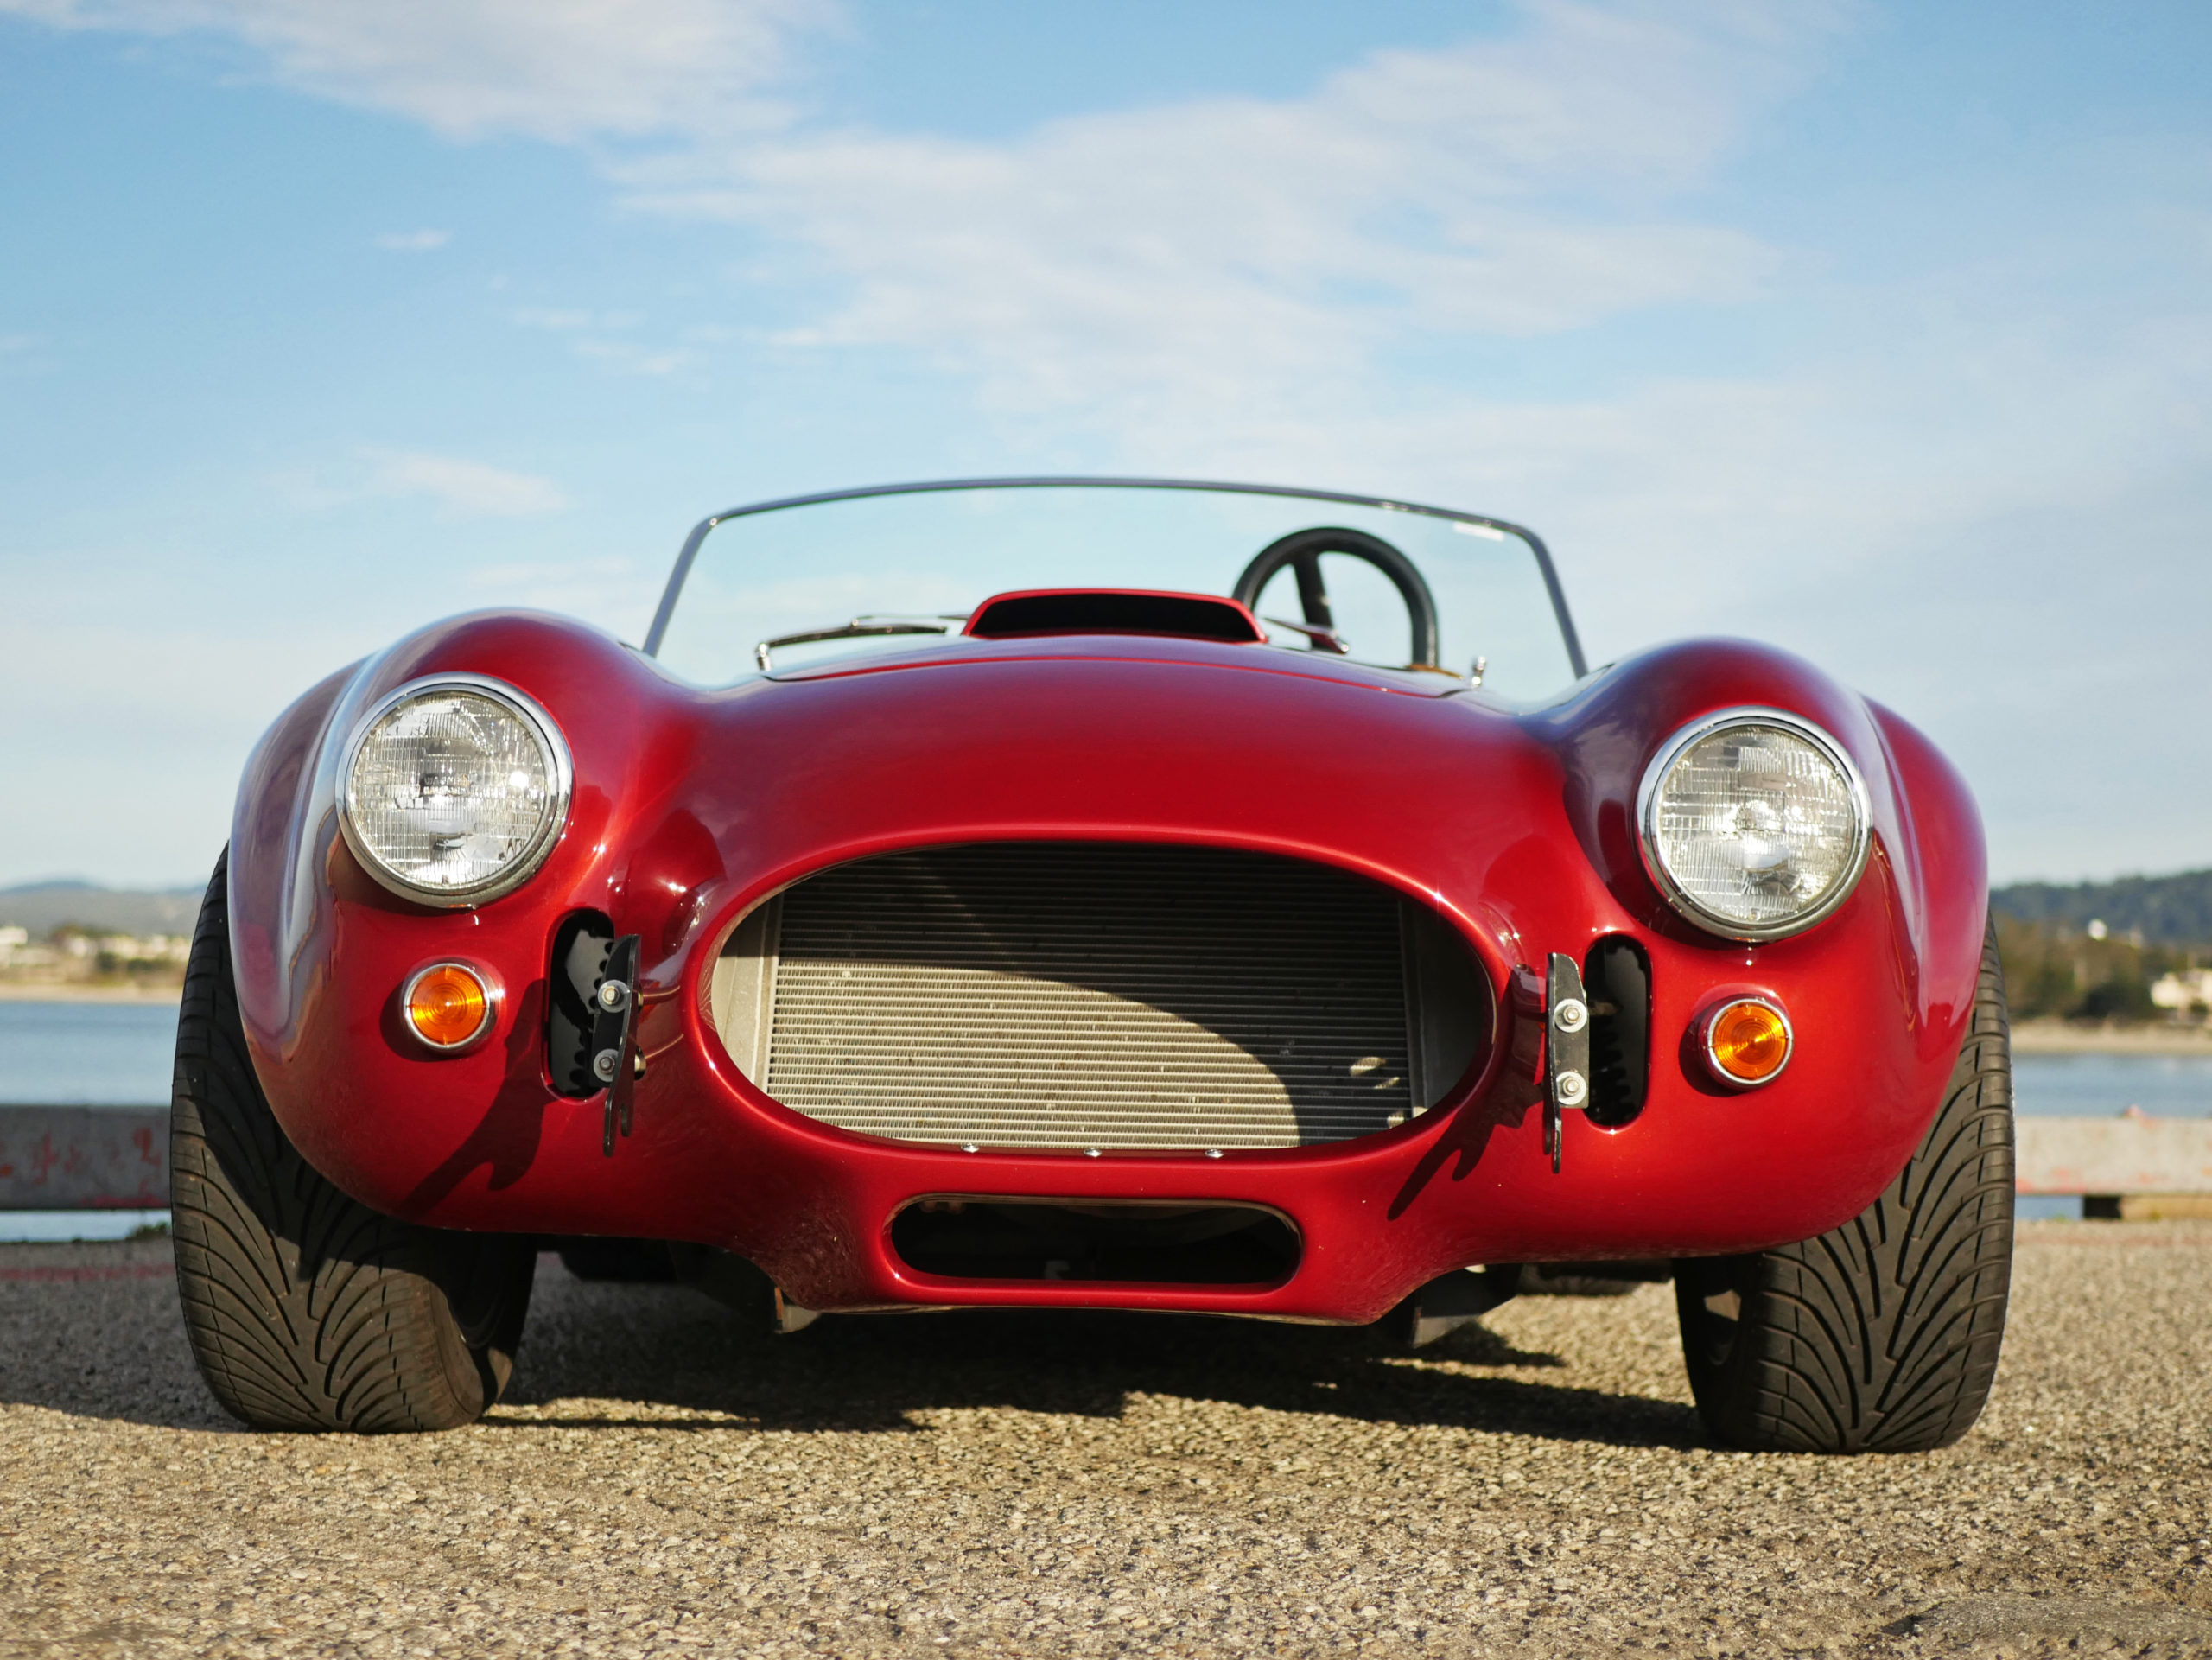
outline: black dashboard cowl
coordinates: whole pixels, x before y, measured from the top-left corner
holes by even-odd
[[[1267,638],[1249,610],[1233,600],[1205,595],[1115,589],[1065,589],[1006,594],[987,600],[976,610],[963,630],[969,637],[987,639],[1072,633],[1126,633],[1182,637],[1237,643],[1262,643]]]

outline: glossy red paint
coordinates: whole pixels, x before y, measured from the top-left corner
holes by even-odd
[[[1018,1302],[1224,1310],[1333,1320],[1371,1320],[1427,1278],[1467,1263],[1734,1252],[1808,1237],[1856,1214],[1902,1166],[1936,1110],[1972,1002],[1986,898],[1979,823],[1963,784],[1920,734],[1784,653],[1727,640],[1668,646],[1599,671],[1558,704],[1521,711],[1440,675],[1378,671],[1323,655],[1184,639],[1097,636],[983,641],[823,665],[715,692],[684,685],[602,634],[555,618],[501,614],[442,623],[310,692],[271,729],[250,763],[234,828],[230,892],[243,1007],[255,1063],[282,1123],[318,1169],[370,1205],[447,1226],[689,1238],[742,1251],[810,1308]],[[1465,933],[1497,993],[1501,1027],[1488,1063],[1438,1109],[1389,1134],[1328,1147],[1224,1156],[963,1153],[855,1137],[788,1112],[756,1091],[723,1053],[704,1010],[708,970],[727,931],[758,900],[821,868],[875,852],[956,842],[1049,838],[1203,843],[1290,854],[1357,870],[1431,905]],[[1637,855],[1632,798],[1644,762],[1685,722],[1732,704],[1777,704],[1819,722],[1854,756],[1872,795],[1876,852],[1854,895],[1833,916],[1797,938],[1751,948],[1713,939],[1678,919],[1654,891]],[[470,912],[435,911],[396,899],[360,871],[334,828],[334,758],[354,719],[385,690],[431,671],[468,671],[506,680],[551,713],[573,751],[577,786],[567,829],[542,870],[516,893]],[[905,1267],[889,1249],[889,1219],[912,1199],[938,1194],[1242,1202],[1274,1207],[1296,1223],[1305,1255],[1287,1282],[1267,1288],[943,1281]],[[1652,1089],[1642,1116],[1612,1132],[1569,1115],[1562,1173],[1542,1154],[1527,1017],[1507,994],[1515,970],[1612,932],[1638,940],[1652,963]],[[547,955],[560,918],[588,906],[642,938],[644,995],[635,1135],[602,1157],[601,1102],[556,1097],[543,1069]],[[1716,1087],[1688,1048],[1697,1016],[1721,988],[1766,994],[1790,1009],[1797,1045],[1785,1075],[1749,1095]],[[432,1056],[400,1030],[396,992],[414,966],[448,955],[485,965],[505,989],[492,1039],[466,1054]]]

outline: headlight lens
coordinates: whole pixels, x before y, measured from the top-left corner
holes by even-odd
[[[513,689],[475,677],[442,677],[398,689],[373,709],[358,728],[343,760],[341,825],[351,849],[378,881],[407,897],[453,906],[477,903],[510,891],[535,872],[566,820],[571,776],[567,748],[549,717]]]
[[[1642,785],[1640,811],[1646,861],[1669,903],[1702,928],[1742,940],[1771,939],[1801,931],[1832,911],[1850,892],[1865,862],[1870,834],[1865,787],[1839,744],[1815,727],[1777,710],[1738,709],[1706,718],[1675,735],[1654,760]]]

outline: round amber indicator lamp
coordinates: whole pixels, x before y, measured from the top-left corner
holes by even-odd
[[[470,1044],[483,1034],[491,1022],[493,997],[482,976],[458,963],[441,963],[422,970],[410,979],[403,992],[403,1006],[410,1027],[419,1039],[436,1050],[454,1050]]]
[[[1745,997],[1728,1002],[1715,1010],[1706,1021],[1705,1052],[1708,1064],[1719,1081],[1738,1087],[1754,1087],[1771,1082],[1784,1069],[1792,1051],[1792,1033],[1787,1016],[1778,1006],[1762,998]]]

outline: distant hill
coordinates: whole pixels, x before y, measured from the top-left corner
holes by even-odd
[[[138,935],[189,933],[196,919],[202,895],[200,887],[160,890],[114,889],[84,881],[45,881],[0,889],[0,925],[21,925],[38,939],[64,924],[76,924],[92,930]]]
[[[2146,944],[2185,946],[2212,945],[2212,868],[2158,877],[2130,876],[2110,882],[2066,886],[2037,882],[2015,884],[1992,891],[1992,907],[2000,914],[2034,923],[2058,925],[2079,931],[2093,919],[2102,920],[2115,936],[2139,930]]]

